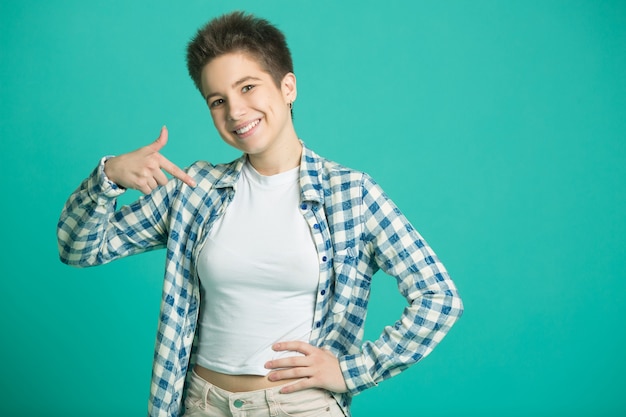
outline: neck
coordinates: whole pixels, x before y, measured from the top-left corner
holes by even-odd
[[[282,142],[279,147],[272,152],[259,154],[248,154],[248,160],[255,170],[261,174],[266,176],[275,175],[289,170],[299,166],[302,153],[302,144],[294,133],[293,137]]]

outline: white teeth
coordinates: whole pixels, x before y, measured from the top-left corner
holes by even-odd
[[[244,134],[249,131],[256,126],[259,122],[259,120],[255,120],[255,121],[239,129],[235,130],[235,133],[240,134],[238,135]]]

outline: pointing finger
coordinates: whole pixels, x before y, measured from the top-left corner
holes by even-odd
[[[161,161],[160,165],[162,169],[169,173],[173,176],[179,179],[191,187],[195,187],[196,183],[193,178],[177,166],[161,155]]]

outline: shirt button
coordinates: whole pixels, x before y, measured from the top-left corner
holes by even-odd
[[[303,210],[306,210],[307,208],[307,204],[303,204],[305,203],[301,204],[300,208]]]
[[[316,325],[317,328],[321,327],[321,322],[317,322]]]
[[[233,404],[236,408],[240,408],[244,405],[244,401],[243,401],[239,399],[238,399],[236,400],[235,400]]]
[[[326,291],[325,290],[321,290],[321,294],[322,296],[325,295]]]
[[[319,224],[314,224],[314,229],[319,229],[320,228]]]
[[[326,262],[327,261],[327,257],[325,256],[323,256],[322,259],[323,262]]]

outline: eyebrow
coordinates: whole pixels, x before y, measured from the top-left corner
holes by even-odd
[[[240,85],[248,81],[262,81],[260,78],[251,76],[246,76],[234,82],[231,86],[233,89],[239,85]],[[214,96],[221,95],[220,93],[217,92],[206,94],[205,101],[208,102],[210,98]]]

